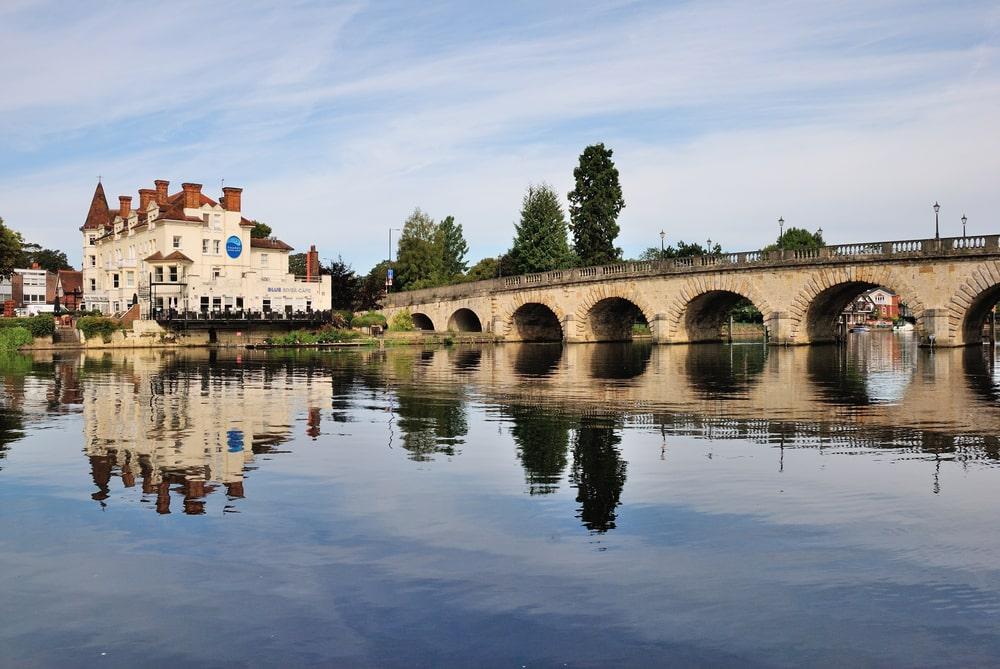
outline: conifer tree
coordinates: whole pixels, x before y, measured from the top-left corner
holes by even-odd
[[[447,216],[438,224],[436,232],[441,254],[441,278],[443,282],[451,282],[465,273],[468,267],[465,257],[468,252],[468,244],[464,238],[462,224],[456,224],[453,216]]]
[[[619,180],[619,174],[611,158],[613,152],[601,143],[586,147],[579,159],[579,166],[574,169],[575,187],[568,195],[570,203],[570,227],[573,233],[574,249],[580,265],[585,266],[609,263],[620,259],[621,250],[613,245],[620,231],[617,221],[618,214],[625,205]]]
[[[532,273],[567,267],[572,264],[572,257],[567,240],[567,229],[564,214],[557,195],[551,187],[545,184],[529,186],[523,199],[520,222],[515,226],[516,234],[509,256],[511,268],[516,273]]]

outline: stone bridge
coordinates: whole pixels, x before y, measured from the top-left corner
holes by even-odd
[[[861,292],[879,285],[897,294],[911,312],[922,345],[953,346],[982,343],[985,320],[1000,297],[1000,234],[954,238],[877,242],[827,246],[819,249],[745,252],[567,269],[391,294],[386,297],[383,310],[389,317],[404,309],[412,313],[415,325],[422,330],[489,333],[503,341],[596,342],[630,340],[633,322],[646,320],[656,343],[686,343],[717,340],[730,308],[745,297],[762,312],[770,343],[785,345],[836,341],[840,313]]]

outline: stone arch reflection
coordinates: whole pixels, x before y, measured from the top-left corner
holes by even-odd
[[[514,344],[514,359],[513,368],[516,375],[522,377],[544,378],[549,376],[556,370],[563,355],[563,348],[561,344],[543,343],[526,343],[524,344]]]
[[[452,354],[452,363],[457,371],[464,372],[472,372],[478,369],[480,366],[483,353],[482,349],[478,347],[466,348],[462,347],[454,350]]]
[[[610,342],[588,346],[590,354],[590,376],[595,379],[620,380],[636,378],[644,374],[648,366],[653,346],[650,342],[622,343]]]
[[[728,399],[745,397],[749,391],[759,380],[764,369],[768,354],[768,347],[760,344],[733,344],[724,346],[686,346],[685,372],[691,388],[700,396],[706,399]]]
[[[990,404],[1000,403],[1000,372],[997,368],[996,361],[996,351],[991,347],[973,346],[964,348],[962,352],[963,372],[968,385],[978,397]]]

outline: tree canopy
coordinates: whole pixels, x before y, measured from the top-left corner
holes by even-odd
[[[410,290],[434,285],[440,279],[443,264],[440,241],[437,231],[437,226],[433,219],[417,207],[405,222],[398,242],[396,268],[396,282],[400,290]]]
[[[270,237],[272,233],[272,227],[264,223],[256,220],[252,220],[253,226],[250,232],[250,236],[253,238],[265,239]]]
[[[509,253],[511,272],[515,274],[539,272],[568,267],[572,264],[572,256],[567,239],[567,228],[564,214],[556,193],[549,185],[543,184],[529,186],[523,198],[520,222],[515,225],[515,236],[512,248]]]
[[[602,143],[586,147],[579,159],[579,164],[574,170],[575,188],[567,194],[570,202],[570,226],[573,235],[574,249],[580,265],[585,266],[609,263],[620,259],[621,250],[614,245],[620,230],[616,219],[625,205],[617,169],[611,159],[613,152]]]
[[[767,251],[783,249],[792,250],[804,250],[822,248],[825,244],[821,232],[812,233],[804,229],[795,227],[788,227],[778,239],[775,243],[767,246],[762,250]]]
[[[20,234],[5,226],[1,217],[0,219],[0,278],[9,278],[15,269],[20,263],[22,256],[22,240]]]
[[[464,237],[461,224],[456,224],[454,217],[449,215],[438,224],[436,232],[438,237],[437,242],[441,252],[441,277],[444,281],[449,282],[461,277],[466,271],[468,267],[465,257],[468,252],[468,245]]]
[[[329,275],[331,280],[331,307],[336,310],[352,310],[357,306],[363,278],[358,277],[350,265],[344,262],[339,255],[336,261],[328,261],[326,265],[321,267],[321,273]],[[366,310],[373,307],[362,307]]]
[[[679,240],[676,246],[670,245],[663,249],[652,247],[647,247],[639,256],[639,260],[658,260],[668,258],[687,257],[709,255],[719,255],[723,252],[721,245],[717,243],[713,244],[710,249],[698,243],[689,243]]]

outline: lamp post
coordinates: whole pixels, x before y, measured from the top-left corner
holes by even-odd
[[[935,238],[936,240],[940,239],[939,228],[939,218],[938,214],[940,206],[936,200],[933,207],[935,214]]]
[[[661,241],[661,261],[665,256],[665,238],[666,234],[664,230],[661,229],[661,232],[659,233]]]
[[[968,220],[965,214],[964,213],[961,219],[962,222],[963,238],[966,237],[966,228],[967,220]]]
[[[398,228],[391,228],[391,226],[388,230],[388,261],[392,263],[392,242],[391,244],[392,236],[392,231],[402,231]]]
[[[783,229],[784,221],[783,217],[779,217],[778,221],[779,223],[779,248],[783,248]]]
[[[712,255],[712,241],[710,237],[707,241],[706,255]]]

